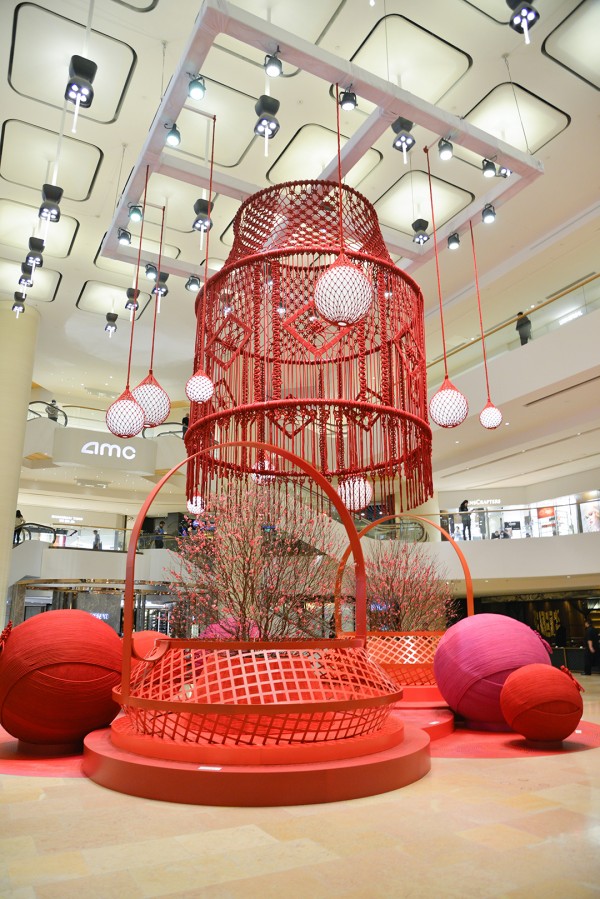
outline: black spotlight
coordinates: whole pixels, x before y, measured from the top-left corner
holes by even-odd
[[[88,108],[91,106],[94,96],[92,84],[97,71],[97,64],[91,60],[74,54],[70,61],[69,68],[69,77],[65,93],[65,99],[73,103],[78,103],[80,108]]]
[[[131,233],[127,230],[119,227],[117,237],[119,244],[126,246],[131,246]]]
[[[355,93],[349,90],[344,90],[340,95],[339,99],[339,103],[341,108],[346,111],[351,111],[357,108],[357,98]]]
[[[39,209],[39,217],[52,222],[58,222],[60,218],[60,211],[59,204],[63,194],[63,189],[54,185],[44,184],[42,187],[42,203]]]
[[[156,281],[158,276],[158,271],[156,266],[150,262],[145,265],[145,275],[147,279],[152,281]]]
[[[165,124],[165,128],[169,129],[166,138],[166,144],[170,147],[178,147],[181,142],[181,134],[175,122],[172,126]]]
[[[129,218],[130,222],[135,223],[140,223],[143,218],[143,208],[139,205],[130,205],[129,210]]]
[[[14,302],[12,307],[12,311],[16,313],[16,317],[25,312],[25,307],[26,293],[17,291],[14,294]]]
[[[128,288],[126,292],[127,300],[125,307],[126,310],[136,312],[140,306],[138,301],[140,293],[139,289],[132,288]]]
[[[507,4],[512,12],[509,22],[509,26],[518,33],[525,35],[525,43],[530,43],[529,35],[529,31],[536,23],[540,19],[540,14],[531,3],[521,2],[518,0],[506,0]]]
[[[460,244],[460,238],[458,232],[453,232],[448,238],[447,244],[449,249],[454,250],[459,248]]]
[[[186,290],[191,291],[198,291],[200,288],[200,281],[198,277],[193,275],[190,275],[187,280],[185,286]]]
[[[117,329],[116,321],[117,323],[118,315],[115,313],[110,312],[106,314],[106,321],[105,330],[111,338]]]
[[[482,162],[482,172],[485,178],[492,178],[496,176],[496,166],[491,160],[485,159]]]
[[[188,98],[195,100],[202,100],[206,92],[206,86],[204,77],[201,75],[197,75],[196,77],[191,79],[188,85]]]
[[[152,293],[157,295],[161,297],[165,297],[168,293],[168,288],[166,285],[169,275],[168,273],[160,272],[158,276],[158,281],[154,288],[153,287]]]
[[[196,217],[192,226],[195,231],[208,232],[212,227],[213,222],[210,216],[213,206],[208,200],[200,198],[194,204],[194,210]]]
[[[421,246],[430,239],[427,233],[428,221],[420,218],[411,223],[414,232],[413,241]]]
[[[482,211],[482,221],[486,224],[490,224],[494,222],[496,217],[496,212],[494,207],[491,203],[487,203],[484,207]]]
[[[279,52],[279,46],[276,52],[265,56],[264,64],[265,73],[270,77],[277,77],[281,75],[283,70],[282,63],[278,56]]]
[[[403,117],[399,117],[391,126],[395,134],[393,143],[393,147],[398,150],[403,152],[404,158],[406,163],[407,152],[411,150],[415,143],[415,139],[410,132],[414,124]]]
[[[275,136],[279,129],[280,125],[276,117],[278,111],[280,106],[280,101],[270,96],[265,95],[261,95],[255,105],[255,111],[258,117],[259,117],[254,128],[254,134],[260,137],[270,139]]]
[[[45,246],[44,241],[40,238],[30,237],[29,242],[29,250],[26,257],[26,264],[33,267],[41,268],[43,265],[43,258],[42,254]]]
[[[21,287],[30,288],[33,286],[33,267],[25,263],[21,263],[21,274],[18,282]]]
[[[497,173],[499,177],[507,178],[511,176],[512,172],[512,170],[506,166],[504,165],[500,165]]]

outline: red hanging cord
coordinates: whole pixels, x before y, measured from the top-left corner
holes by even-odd
[[[149,374],[153,374],[153,364],[155,344],[155,338],[157,318],[158,306],[160,298],[160,279],[162,259],[163,240],[165,219],[165,205],[162,208],[162,214],[158,261],[158,269],[157,280],[155,290],[156,290],[154,308],[154,314],[150,357]]]
[[[339,235],[340,245],[340,253],[344,253],[343,215],[342,177],[341,154],[341,142],[340,119],[339,88],[339,84],[336,82],[336,113],[337,135],[337,158],[338,180]]]
[[[142,249],[143,236],[145,217],[146,203],[149,174],[149,166],[146,166],[145,184],[144,189],[142,213],[142,221],[140,230],[140,234],[134,291],[134,295],[137,301],[138,294],[139,273]],[[130,376],[132,356],[132,352],[135,323],[135,310],[131,324],[130,342],[126,384],[126,390],[130,389]]]
[[[476,255],[472,222],[469,223],[471,238],[473,258],[478,309],[479,315],[480,329],[482,344],[484,367],[486,381],[487,397],[488,402],[491,402],[490,393],[486,351],[482,317],[480,293]]]
[[[201,317],[201,325],[199,345],[199,368],[203,369],[204,364],[205,321],[207,310],[207,291],[206,291],[208,276],[209,250],[210,242],[210,234],[212,227],[206,233],[206,239],[205,262]],[[212,211],[211,200],[212,196],[214,163],[215,137],[216,117],[214,114],[211,119],[213,124],[212,131],[212,136],[209,183],[208,200],[209,217]]]
[[[424,151],[426,155],[427,162],[428,178],[433,234],[438,292],[440,315],[442,340],[445,375],[445,379],[448,380],[448,372],[446,347],[444,321],[442,303],[442,295],[438,248],[434,209],[431,172],[430,166],[429,149],[425,146]]]

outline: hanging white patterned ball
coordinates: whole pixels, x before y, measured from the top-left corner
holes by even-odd
[[[466,398],[446,377],[441,387],[433,396],[429,405],[429,414],[434,423],[441,427],[448,428],[456,427],[464,421],[468,414],[468,403]]]
[[[315,287],[314,302],[316,308],[324,319],[341,327],[352,325],[361,320],[367,313],[372,305],[374,293],[371,281],[361,268],[355,264],[342,253],[333,264],[326,269],[318,278]]]
[[[185,389],[186,395],[190,401],[200,403],[208,402],[214,394],[215,387],[213,382],[203,370],[199,369],[188,381]]]
[[[360,476],[351,476],[338,485],[338,493],[344,504],[351,511],[359,511],[369,505],[373,496],[373,490],[371,484],[364,478]]]
[[[501,424],[503,417],[500,409],[488,400],[488,401],[479,416],[481,425],[485,428],[490,430],[495,429]]]
[[[203,499],[200,495],[196,494],[187,500],[186,506],[188,511],[192,514],[197,515],[201,514],[205,509],[205,504]]]
[[[145,419],[145,414],[143,409],[133,396],[131,392],[127,389],[117,400],[110,405],[106,413],[106,423],[110,432],[119,437],[130,438],[139,434],[144,427]]]

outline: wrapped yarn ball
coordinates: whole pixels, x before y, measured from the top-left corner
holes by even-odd
[[[504,615],[484,613],[468,617],[451,626],[439,642],[434,658],[434,672],[440,692],[450,707],[474,726],[506,729],[506,723],[500,707],[500,695],[503,685],[510,674],[523,666],[536,663],[550,667],[549,648],[539,635],[525,624]]]
[[[525,666],[510,674],[502,688],[500,699],[501,708],[506,721],[512,729],[533,741],[560,741],[565,739],[575,730],[581,719],[583,711],[583,704],[580,687],[568,671],[541,664],[532,664]]]
[[[108,725],[120,709],[112,697],[112,689],[121,680],[121,639],[108,624],[81,610],[57,610],[37,615],[14,628],[8,637],[0,654],[0,724],[10,734],[20,740],[38,744],[61,744],[79,742],[92,730]]]

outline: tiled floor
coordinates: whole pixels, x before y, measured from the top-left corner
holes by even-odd
[[[0,896],[12,899],[102,899],[148,897],[252,897],[286,899],[349,897],[513,897],[559,899],[600,896],[600,749],[563,755],[517,759],[433,759],[430,775],[403,790],[357,801],[326,805],[262,809],[194,807],[146,801],[108,791],[84,779],[37,778],[0,775]],[[600,675],[580,679],[586,687],[584,720],[600,723]]]

